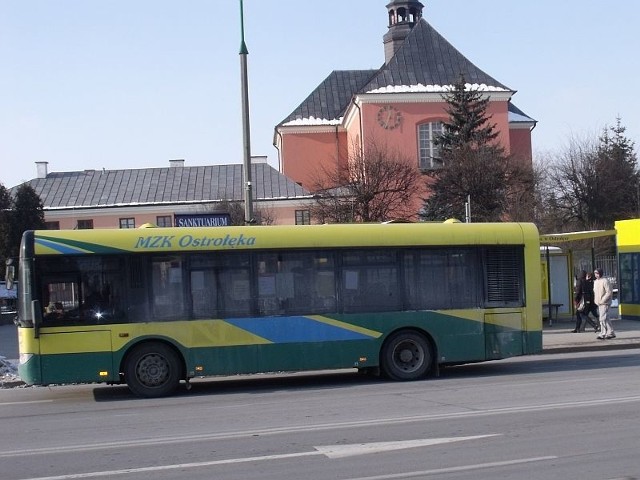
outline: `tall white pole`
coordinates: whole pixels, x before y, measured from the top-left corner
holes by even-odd
[[[244,25],[243,0],[240,0],[241,41],[240,51],[241,69],[242,105],[243,145],[243,168],[245,219],[245,224],[250,224],[254,223],[252,203],[251,159],[250,136],[249,106],[248,85],[247,61],[248,51],[245,43],[244,34]]]
[[[467,223],[471,223],[471,198],[469,194],[467,197],[467,201],[465,204],[465,222]]]

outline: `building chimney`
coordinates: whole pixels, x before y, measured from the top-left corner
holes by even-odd
[[[421,2],[413,0],[393,0],[387,5],[389,22],[388,27],[388,32],[383,36],[383,40],[385,56],[385,64],[388,64],[405,40],[411,30],[422,17],[422,11],[424,6]]]
[[[37,178],[41,179],[45,179],[47,177],[48,173],[48,162],[46,161],[38,161],[36,162]]]
[[[171,168],[184,167],[185,160],[183,159],[170,159],[169,162]]]
[[[251,163],[268,163],[267,161],[268,157],[265,155],[252,155],[251,158]]]

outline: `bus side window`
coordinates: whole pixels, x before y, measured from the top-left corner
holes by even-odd
[[[44,306],[43,319],[45,323],[52,324],[60,324],[78,321],[78,299],[77,295],[78,289],[78,283],[71,280],[49,278],[44,280],[42,297]]]
[[[344,311],[348,313],[371,311],[393,311],[401,308],[399,290],[399,272],[395,251],[369,250],[354,250],[343,253],[343,263],[341,292]]]
[[[226,269],[221,272],[220,278],[220,282],[222,293],[224,316],[228,317],[239,316],[248,316],[251,312],[251,286],[249,269]]]
[[[258,286],[258,304],[259,312],[264,315],[295,315],[334,312],[336,307],[335,294],[335,275],[333,257],[332,252],[312,251],[300,251],[296,252],[265,253],[257,256]]]
[[[218,290],[216,278],[216,271],[212,269],[210,270],[195,270],[191,271],[190,286],[191,284],[191,298],[194,318],[214,318],[219,316],[218,294]]]
[[[183,286],[184,286],[183,280],[182,259],[178,256],[170,256],[166,257],[157,257],[152,260],[152,296],[153,318],[159,320],[182,320],[186,319],[184,296]]]

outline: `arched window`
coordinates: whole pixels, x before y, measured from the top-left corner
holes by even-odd
[[[389,10],[389,26],[391,26],[395,25],[396,21],[395,11],[393,10]]]
[[[430,170],[440,168],[442,165],[442,161],[440,157],[440,147],[435,144],[434,140],[444,133],[444,127],[442,122],[431,122],[418,125],[419,168],[423,170]]]

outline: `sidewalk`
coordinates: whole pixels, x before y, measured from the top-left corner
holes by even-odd
[[[550,354],[572,352],[640,348],[640,321],[622,320],[615,318],[611,320],[617,338],[608,340],[598,340],[592,328],[588,327],[584,333],[572,333],[576,321],[569,319],[554,320],[553,326],[549,327],[545,321],[543,328],[543,354]]]

